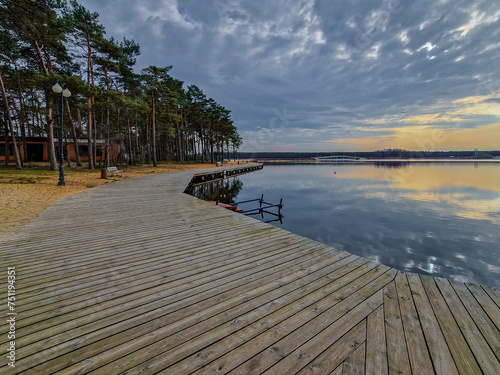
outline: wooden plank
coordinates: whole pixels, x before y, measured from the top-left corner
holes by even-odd
[[[384,285],[393,278],[394,274],[390,271],[373,280],[365,279],[361,285],[353,284],[359,291],[350,295],[332,295],[339,303],[330,307],[318,305],[305,313],[314,318],[314,313],[320,314],[318,318],[308,321],[298,315],[292,318],[293,320],[300,319],[301,328],[293,331],[287,328],[288,321],[279,325],[277,334],[267,333],[244,345],[255,345],[257,351],[260,347],[260,353],[230,372],[236,374],[241,373],[250,373],[254,370],[263,371],[267,369],[266,373],[293,373],[299,370],[318,355],[335,340],[339,338],[381,304],[381,294],[377,292]],[[210,368],[216,368],[223,364],[225,368],[234,365],[227,360],[222,358],[213,363]],[[344,290],[352,293],[352,288]],[[326,311],[321,311],[329,307]]]
[[[388,374],[387,352],[384,315],[384,306],[382,305],[370,314],[367,319],[366,357],[366,374],[371,375]]]
[[[481,286],[494,302],[500,309],[500,289],[496,287]]]
[[[500,360],[500,331],[494,324],[478,302],[464,283],[453,281],[450,282],[458,296],[462,302],[472,318],[496,356],[497,359]]]
[[[173,255],[172,252],[177,256],[183,249],[193,249],[193,245],[203,248],[204,242],[213,245],[218,243],[223,248],[230,249],[235,245],[233,240],[229,238],[223,238],[218,241],[218,235],[213,233],[208,233],[202,242],[197,238],[191,234],[192,239],[188,240],[179,239],[170,241],[166,245],[165,238],[156,240],[158,245],[155,249],[153,240],[149,240],[145,249],[144,241],[138,243],[135,248],[130,244],[121,245],[122,248],[121,257],[113,257],[109,259],[110,255],[113,255],[113,249],[106,252],[100,252],[98,257],[91,257],[88,253],[83,255],[85,261],[79,262],[77,257],[73,258],[71,263],[66,260],[63,265],[66,274],[61,275],[59,270],[56,266],[47,270],[47,259],[27,276],[19,278],[24,282],[23,289],[31,285],[37,286],[40,283],[54,279],[61,283],[61,279],[76,279],[75,276],[82,275],[78,278],[86,278],[91,274],[102,273],[114,266],[122,264],[129,264],[135,260],[141,260],[146,254],[146,258],[151,257],[150,250],[157,250],[158,254]],[[248,228],[240,232],[236,231],[235,235],[242,237],[242,241],[260,235],[260,238],[267,233],[253,227],[250,231]],[[285,242],[290,236],[279,234]],[[103,246],[109,247],[109,241]],[[103,264],[103,259],[107,259],[107,262]]]
[[[181,303],[189,305],[189,298],[182,302],[182,296],[189,297],[198,301],[204,300],[211,297],[210,301],[216,300],[217,295],[227,294],[231,290],[235,293],[251,286],[274,281],[292,272],[300,274],[301,268],[315,268],[310,266],[310,261],[316,262],[318,266],[322,264],[320,260],[311,255],[311,260],[305,255],[297,259],[285,260],[276,266],[271,265],[256,272],[249,271],[248,275],[242,273],[232,281],[220,280],[213,284],[199,286],[199,293],[194,293],[195,288],[184,292],[179,291],[173,299],[159,289],[150,291],[126,295],[121,298],[103,302],[98,305],[89,304],[78,310],[80,325],[96,320],[97,316],[101,318],[112,315],[112,321],[119,321],[118,317],[128,310],[135,308],[136,312],[128,315],[141,314],[137,309],[149,305],[148,311],[154,310],[155,306],[163,306],[163,303],[158,304],[163,298],[169,309],[162,308],[162,312],[166,313],[172,307]],[[54,318],[45,320],[37,324],[28,325],[25,329],[21,326],[18,332],[35,332],[38,336],[38,331],[46,326],[50,327],[52,321],[61,327],[65,319],[71,319],[72,314],[67,314],[61,317],[55,314]],[[326,257],[325,263],[345,258],[343,253],[336,256]],[[75,326],[76,321],[72,321],[66,328]],[[106,315],[98,312],[106,308]],[[347,257],[352,261],[356,257]],[[209,302],[205,302],[205,306],[209,307]],[[176,291],[172,288],[170,295]],[[300,260],[307,261],[299,264]],[[113,314],[113,305],[116,307]],[[100,325],[95,324],[95,329]],[[203,298],[199,298],[202,292]]]
[[[254,314],[240,318],[236,321],[212,330],[199,338],[175,348],[168,361],[164,359],[156,359],[144,363],[130,370],[146,373],[158,368],[168,368],[168,373],[185,373],[209,364],[213,359],[217,359],[216,363],[210,365],[216,369],[222,367],[227,371],[248,359],[266,347],[274,347],[274,343],[295,329],[299,327],[333,305],[339,303],[346,307],[330,312],[341,315],[350,303],[355,303],[357,297],[347,298],[358,290],[359,285],[354,281],[361,276],[355,270],[313,292],[295,298],[284,307],[275,302],[268,306],[274,309],[264,316],[265,310],[259,308],[259,314]],[[375,277],[381,274],[384,275],[387,268],[382,268],[382,271],[374,269],[368,272]],[[355,280],[346,285],[345,280]],[[168,367],[171,363],[176,363],[175,367]],[[232,351],[228,348],[238,348]],[[371,280],[366,280],[367,284]],[[252,320],[248,321],[251,316]],[[221,340],[213,344],[217,340]]]
[[[366,320],[363,320],[349,331],[301,370],[297,374],[303,375],[308,374],[330,374],[333,368],[334,369],[342,366],[343,362],[358,348],[366,341]]]
[[[114,264],[110,264],[108,270],[101,268],[97,271],[90,269],[86,273],[81,271],[77,273],[81,275],[72,279],[61,276],[54,275],[55,278],[41,279],[39,284],[36,285],[32,294],[34,299],[36,300],[36,290],[40,291],[40,285],[44,285],[44,291],[57,290],[56,288],[61,288],[70,285],[76,285],[76,283],[81,283],[82,281],[91,280],[99,274],[105,276],[111,274],[117,268],[113,268]],[[162,255],[161,251],[159,251],[160,257],[154,258],[157,253],[147,254],[153,258],[147,258],[143,260],[145,256],[141,256],[139,261],[135,259],[129,259],[125,258],[118,263],[118,269],[122,269],[122,265],[130,265],[138,262],[136,268],[151,266],[150,263],[161,260],[175,262],[175,258],[172,260],[169,254]],[[23,294],[23,298],[26,300],[30,297],[24,293],[26,289],[24,280],[20,280],[19,282],[22,288],[19,295]],[[234,246],[240,252],[243,258],[245,253],[241,250],[241,246]],[[210,259],[208,255],[203,254],[204,257]],[[213,249],[217,249],[217,245],[213,245]],[[223,254],[222,254],[219,256],[228,256]],[[262,243],[259,245],[262,247]]]
[[[156,264],[152,268],[151,274],[154,275],[149,279],[146,278],[141,280],[141,277],[135,277],[136,283],[146,284],[149,280],[162,279],[163,284],[166,281],[163,275],[168,275],[170,279],[173,279],[181,277],[180,275],[186,275],[190,272],[194,275],[195,271],[185,271],[185,268],[174,261],[169,262],[167,257],[163,262],[159,262],[164,259],[157,259]],[[45,296],[45,299],[40,302],[30,303],[26,301],[25,309],[27,311],[39,306],[44,306],[41,302],[46,302],[46,305],[50,305],[51,301],[51,297]],[[212,258],[208,257],[200,263],[200,267],[205,267],[212,265],[217,257]],[[123,282],[128,275],[122,272],[122,273],[116,275],[116,280],[123,284]],[[62,296],[58,293],[52,299],[55,301],[60,301]],[[245,254],[244,248],[243,253],[239,255],[239,259],[249,258]],[[146,268],[141,276],[147,277],[149,273],[148,273]],[[102,285],[102,280],[97,279]],[[260,254],[266,254],[262,250]],[[258,248],[262,245],[256,244]],[[252,249],[252,247],[247,247],[247,249]],[[128,283],[125,287],[129,287]],[[24,302],[26,300],[22,297]],[[112,271],[109,272],[113,275]],[[236,260],[238,258],[232,258]],[[161,268],[163,264],[163,270]],[[138,270],[141,270],[140,266]],[[82,284],[80,283],[80,289]],[[207,270],[211,268],[208,267]]]
[[[217,243],[227,250],[230,250],[230,247],[235,245],[234,239],[224,236],[221,239],[221,235],[217,233],[189,233],[190,238],[176,238],[169,241],[165,241],[165,233],[162,237],[153,239],[146,239],[137,242],[135,241],[126,242],[119,247],[123,247],[122,255],[127,257],[130,253],[133,257],[141,253],[148,254],[148,250],[163,250],[164,254],[177,256],[181,253],[189,249],[193,252],[193,244],[194,249],[208,247]],[[285,236],[281,233],[274,231],[259,230],[259,228],[241,228],[235,228],[234,235],[239,237],[244,241],[248,239],[256,238],[263,241],[270,237],[278,235],[284,238],[290,238],[289,236]],[[80,265],[75,262],[73,268]],[[110,254],[104,253],[104,258]],[[86,259],[83,264],[89,263]],[[91,264],[95,263],[94,260]]]
[[[411,371],[407,348],[401,316],[395,283],[393,281],[384,288],[384,304],[385,326],[387,345],[389,374],[411,374]]]
[[[351,356],[347,358],[343,365],[343,375],[365,375],[365,352],[366,346],[364,342],[359,348],[357,348]]]
[[[154,287],[158,287],[163,288],[164,282],[170,282],[169,288],[177,284],[181,284],[195,280],[200,277],[212,274],[214,269],[214,259],[209,260],[198,263],[199,267],[195,270],[191,269],[186,270],[182,266],[178,266],[175,262],[164,262],[156,264],[156,266],[152,268],[151,272],[143,271],[140,277],[126,273],[121,273],[115,278],[106,279],[105,282],[110,286],[106,289],[106,293],[113,293],[114,299],[121,294],[130,294],[132,292]],[[23,308],[31,314],[40,314],[45,311],[54,316],[90,305],[95,306],[96,302],[101,301],[105,295],[96,296],[94,291],[99,289],[92,288],[92,284],[86,287],[84,291],[68,293],[61,292],[61,296],[46,297],[46,305],[40,305],[41,302],[27,303]],[[293,249],[288,250],[288,254],[293,256],[286,256],[287,252],[281,253],[282,257],[277,259],[269,258],[267,267],[259,267],[258,272],[270,267],[281,259],[283,263],[309,256],[320,255],[320,253],[314,250],[319,248],[310,245],[302,247],[301,252],[298,252]],[[59,309],[57,315],[52,303],[59,303],[64,300],[66,307],[65,309]],[[252,259],[243,254],[233,259],[235,267],[239,258],[252,263]],[[81,301],[83,306],[72,307],[75,301]],[[98,285],[103,283],[103,280],[97,279]],[[219,269],[222,277],[224,269]],[[252,246],[247,248],[249,250],[255,249]],[[265,251],[260,250],[260,254],[265,254]],[[255,252],[254,255],[259,254],[259,252]],[[259,258],[252,258],[258,261]],[[112,279],[116,283],[111,283]],[[219,262],[221,265],[225,262]],[[206,270],[205,274],[201,273]],[[281,248],[276,248],[277,251]]]
[[[480,374],[481,371],[472,352],[471,351],[464,337],[442,295],[437,287],[434,279],[427,276],[421,276],[422,282],[427,293],[429,300],[434,311],[446,341],[449,347],[457,367],[460,373],[473,374]]]
[[[280,360],[275,364],[267,369],[263,374],[271,375],[272,374],[291,374],[295,373],[305,366],[327,347],[337,341],[350,330],[359,322],[367,323],[363,322],[368,314],[382,304],[382,293],[379,291],[357,305],[350,311],[341,317],[303,345],[291,352],[287,349],[283,350],[284,354],[289,353],[286,357]],[[242,368],[245,374],[246,366],[235,369],[230,373],[237,374]],[[295,341],[296,337],[289,337],[287,341]],[[281,343],[274,343],[275,346],[283,347]],[[363,347],[363,368],[364,366],[364,344]],[[296,335],[301,335],[298,331]]]
[[[61,247],[51,244],[45,246],[39,245],[37,248],[47,251],[38,261],[33,261],[33,258],[23,260],[18,258],[14,261],[23,265],[25,272],[22,276],[23,281],[32,278],[38,278],[43,275],[55,274],[58,268],[62,267],[68,271],[75,269],[76,272],[80,266],[88,264],[99,265],[102,260],[107,259],[114,254],[110,247],[112,241],[108,240],[100,244],[92,240],[92,246],[93,251],[83,252],[75,252],[72,257],[64,256],[55,250]],[[165,244],[165,237],[169,233],[155,234],[155,236],[137,235],[124,236],[118,240],[122,257],[116,259],[110,258],[114,263],[118,262],[122,259],[129,256],[137,257],[141,254],[148,255],[147,249],[162,249],[164,253],[179,252],[178,246],[187,245],[190,243],[196,242],[198,246],[209,243],[213,237],[214,240],[221,236],[217,233],[207,233],[204,237],[205,241],[201,242],[198,235],[194,235],[192,231],[185,233],[191,238],[185,238],[177,235],[169,242]],[[241,237],[250,237],[258,235],[258,237],[265,238],[268,233],[283,236],[283,234],[275,231],[268,231],[256,228],[242,226],[234,227],[235,235]],[[231,238],[220,238],[220,243],[234,244]],[[43,265],[47,264],[49,261],[53,269],[43,269]],[[75,246],[69,244],[66,246]]]
[[[500,364],[498,360],[488,344],[484,339],[475,323],[464,306],[463,303],[458,296],[448,280],[435,277],[435,281],[441,293],[458,325],[463,336],[466,340],[469,347],[476,359],[483,372],[489,374],[500,373]]]
[[[177,314],[179,318],[157,319],[153,323],[145,322],[142,326],[116,334],[108,339],[99,341],[94,344],[86,346],[84,351],[80,353],[71,352],[67,354],[68,360],[78,362],[69,369],[65,369],[65,374],[74,373],[78,374],[85,368],[100,367],[96,373],[107,374],[114,371],[121,371],[121,365],[132,367],[134,363],[140,363],[170,348],[174,348],[179,345],[190,346],[189,340],[197,337],[207,332],[207,344],[211,342],[214,335],[208,332],[224,323],[220,330],[226,329],[230,332],[237,330],[248,320],[253,321],[279,308],[284,304],[290,303],[294,300],[310,293],[314,290],[332,282],[331,269],[327,269],[316,277],[314,273],[309,273],[289,286],[273,283],[278,289],[254,300],[250,299],[251,295],[248,291],[241,297],[238,293],[232,300],[241,302],[237,306],[230,308],[234,303],[230,300],[226,304],[218,305],[194,314],[197,310],[190,306],[187,312],[180,310]],[[338,269],[364,269],[358,265],[366,260],[358,259]],[[107,348],[114,348],[102,355],[92,355],[93,361],[82,363],[82,357],[86,358],[93,353],[97,353]],[[109,366],[99,367],[107,362],[111,362],[121,357],[119,363],[115,362]],[[146,335],[153,327],[158,329]],[[338,278],[342,276],[345,272],[339,272]],[[122,355],[132,352],[127,358]],[[201,302],[199,307],[203,308],[205,304]],[[133,339],[133,347],[128,341]],[[51,364],[49,368],[53,369],[55,365]],[[54,349],[55,354],[58,348]]]
[[[484,289],[480,286],[475,284],[465,283],[478,302],[498,329],[500,329],[500,307],[493,301],[492,294],[485,291],[491,291],[491,288],[484,288]]]
[[[122,237],[129,241],[133,242],[135,238],[149,237],[153,240],[157,237],[176,234],[185,235],[189,234],[194,235],[200,232],[211,230],[214,234],[224,234],[223,228],[229,225],[236,231],[240,228],[266,229],[257,223],[241,221],[223,214],[224,213],[215,214],[207,212],[202,215],[198,212],[200,219],[210,214],[211,221],[193,218],[186,222],[172,221],[171,217],[164,215],[156,215],[149,213],[144,215],[144,219],[152,220],[156,218],[158,222],[149,222],[145,225],[140,225],[138,215],[134,212],[134,219],[129,222],[118,222],[111,218],[101,223],[106,225],[106,230],[95,228],[96,223],[91,220],[93,224],[87,228],[81,224],[76,224],[74,228],[64,226],[69,233],[65,235],[58,232],[50,233],[34,234],[27,239],[22,249],[18,249],[19,246],[13,246],[12,251],[20,252],[19,257],[2,253],[2,259],[11,259],[12,261],[23,260],[33,261],[33,255],[46,255],[55,259],[56,254],[67,259],[72,257],[63,249],[67,246],[72,246],[80,240],[88,242],[90,235],[92,239],[92,245],[102,246],[110,245],[111,239],[124,243]],[[85,255],[85,248],[77,247],[73,251],[78,255]],[[93,246],[88,251],[99,254]],[[165,222],[170,223],[169,227],[165,227]],[[278,230],[271,227],[266,230]],[[113,229],[113,236],[108,232]]]
[[[401,315],[412,373],[417,374],[432,374],[434,371],[431,359],[419,320],[405,273],[399,272],[395,280]]]
[[[430,354],[432,359],[435,372],[440,375],[458,374],[458,371],[438,321],[426,293],[419,275],[411,273],[407,273],[407,277],[414,301]]]
[[[159,329],[167,332],[172,331],[173,328],[182,329],[189,327],[187,316],[193,317],[191,324],[194,324],[235,305],[243,306],[238,310],[242,313],[246,312],[246,308],[251,309],[253,304],[252,299],[253,292],[250,287],[245,290],[242,287],[240,292],[237,290],[223,294],[216,298],[212,297],[207,301],[202,300],[196,301],[196,304],[188,306],[188,312],[179,309],[172,317],[164,315],[169,318],[164,321],[165,318],[157,319],[152,322],[144,322],[141,316],[138,316],[138,322],[144,323],[135,329],[128,329],[122,334],[115,335],[113,339],[108,342],[101,340],[95,345],[87,346],[85,352],[81,355],[88,355],[93,349],[97,351],[118,345],[121,340],[128,340],[135,338],[136,343],[145,345],[149,342],[158,340],[159,331],[156,331],[154,335],[148,335],[140,339],[138,337],[165,325],[165,329]],[[279,298],[282,293],[286,293],[294,288],[301,287],[303,279],[315,280],[315,278],[326,278],[326,274],[336,267],[338,263],[345,262],[344,260],[334,263],[331,267],[327,267],[316,272],[310,272],[306,267],[302,271],[299,269],[295,272],[287,277],[283,277],[279,284],[273,280],[268,284],[260,286],[261,282],[257,280],[253,283],[257,288],[255,292],[258,297],[260,292],[264,293],[268,290],[277,290],[271,294],[269,298]],[[229,312],[224,313],[224,318],[231,319],[238,317],[236,309],[233,317]],[[212,320],[208,323],[207,330],[217,324]],[[169,308],[175,310],[176,305],[175,301],[168,304]],[[172,322],[181,319],[179,323],[172,326]],[[352,262],[353,257],[348,257],[351,259],[345,259],[346,262]],[[94,358],[94,363],[99,363],[98,358]],[[71,358],[77,359],[78,358],[74,353]],[[189,337],[185,332],[182,337]],[[164,310],[165,315],[169,311]],[[245,302],[245,306],[240,304]],[[177,314],[179,318],[174,318]],[[149,349],[147,356],[151,351]],[[131,346],[127,345],[127,349]],[[134,357],[138,357],[137,353]],[[291,282],[289,286],[286,285]]]
[[[187,252],[181,252],[172,257],[170,254],[163,255],[160,250],[158,257],[153,250],[148,258],[142,257],[140,262],[133,259],[118,266],[114,267],[110,266],[107,271],[90,272],[82,277],[73,280],[61,279],[54,282],[46,282],[40,281],[36,289],[29,293],[24,293],[25,288],[24,283],[20,281],[23,286],[19,295],[25,302],[25,309],[31,309],[38,306],[48,306],[51,302],[51,295],[56,301],[60,301],[61,295],[71,291],[75,291],[79,294],[82,293],[81,289],[82,283],[86,283],[90,286],[94,285],[102,288],[102,277],[106,278],[106,281],[119,280],[121,281],[130,270],[134,273],[139,272],[140,277],[135,277],[138,283],[140,278],[145,278],[150,273],[158,277],[157,273],[162,272],[160,268],[169,275],[174,275],[183,272],[186,265],[195,261],[202,267],[213,263],[217,260],[221,260],[221,264],[230,254],[240,255],[240,259],[245,257],[248,251],[254,248],[262,248],[263,243],[259,241],[249,241],[245,245],[236,247],[230,252],[219,250],[220,246],[216,244],[209,247],[204,247],[200,248],[200,253],[194,256]]]
[[[180,293],[186,288],[185,284],[187,279],[182,279],[177,283],[173,283],[173,286],[177,285],[177,289],[170,287],[164,296],[159,294],[164,286],[160,285],[154,290],[145,290],[146,295],[150,296],[154,300],[148,304],[140,302],[141,293],[133,297],[133,304],[139,307],[130,309],[124,311],[121,305],[114,307],[111,311],[107,310],[99,314],[95,313],[70,322],[61,324],[54,328],[50,327],[46,329],[24,337],[20,341],[23,346],[23,353],[25,357],[38,351],[50,347],[50,343],[55,342],[64,337],[70,332],[77,337],[81,336],[98,329],[108,327],[121,321],[136,320],[141,321],[159,315],[163,315],[165,311],[165,306],[173,307],[167,300],[158,297],[168,297],[174,295],[176,299],[202,293],[209,286],[213,287],[224,285],[231,281],[240,282],[243,276],[253,278],[254,266],[247,267],[243,266],[235,267],[237,263],[230,266],[224,266],[225,272],[218,273],[216,268],[209,272],[219,275],[214,281],[212,276],[204,276],[184,293]],[[50,358],[49,352],[60,355],[74,347],[70,341],[63,345],[59,345],[55,348],[45,350],[45,357]],[[27,360],[18,362],[19,366],[27,365],[31,361]],[[32,342],[39,337],[47,337],[46,341]],[[276,261],[277,265],[285,259],[278,256]],[[60,336],[56,335],[57,330],[65,331]],[[291,257],[298,257],[297,253],[293,251]],[[272,263],[267,266],[272,268]]]

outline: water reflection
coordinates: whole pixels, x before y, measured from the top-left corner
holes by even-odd
[[[454,206],[454,215],[466,218],[480,220],[489,220],[496,224],[500,224],[500,182],[498,176],[500,165],[496,164],[481,164],[480,168],[477,163],[466,164],[454,163],[410,163],[387,162],[375,164],[376,167],[386,169],[382,172],[369,168],[358,168],[337,176],[340,178],[353,179],[376,180],[390,184],[392,199],[396,193],[402,198],[426,202],[446,203],[449,207]]]
[[[498,225],[500,221],[500,164],[488,164],[414,163],[408,164],[393,163],[386,165],[295,165],[267,166],[261,171],[238,177],[246,188],[240,190],[236,200],[252,199],[263,193],[272,201],[278,201],[282,196],[286,204],[287,221],[282,224],[285,229],[350,252],[402,270],[491,285],[500,286],[500,233]]]
[[[278,222],[282,225],[284,216],[281,212],[283,206],[281,201],[277,204],[264,201],[263,194],[260,198],[240,200],[236,201],[236,197],[238,197],[243,187],[243,182],[236,176],[194,185],[189,187],[185,192],[203,200],[214,201],[230,205],[238,205],[238,208],[243,210],[242,213],[248,216],[253,216],[267,223],[271,223]]]
[[[400,161],[376,161],[378,162],[374,162],[373,165],[380,168],[393,168],[398,169],[406,167],[410,164],[410,162]]]
[[[243,184],[238,178],[234,177],[219,180],[208,183],[193,186],[189,193],[194,196],[204,200],[213,201],[217,201],[228,204],[235,204],[235,199],[241,191]]]

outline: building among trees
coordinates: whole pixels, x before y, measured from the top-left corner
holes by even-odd
[[[17,139],[17,147],[20,153],[20,157],[24,160],[32,162],[49,162],[49,150],[48,139],[45,137],[27,137],[25,146],[22,140]],[[89,149],[87,140],[77,139],[78,152],[80,160],[87,163],[89,159]],[[77,162],[77,157],[74,142],[64,140],[64,147],[65,159],[69,158],[70,162]],[[105,151],[105,140],[98,140],[95,144],[95,157],[97,162],[104,162],[106,158]],[[116,163],[120,154],[120,145],[116,142],[110,142],[109,153],[109,160]],[[11,161],[15,158],[6,146],[6,142],[0,139],[0,161],[5,161],[8,156]],[[59,142],[56,137],[54,143],[56,150],[56,155],[59,155]]]

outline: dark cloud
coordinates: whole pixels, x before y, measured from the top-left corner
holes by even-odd
[[[356,129],[382,127],[388,124],[375,125],[368,119],[426,114],[430,107],[469,96],[498,94],[500,87],[500,72],[498,68],[500,53],[500,4],[493,0],[414,1],[410,0],[316,0],[286,1],[212,0],[110,1],[80,0],[86,7],[99,13],[108,33],[118,39],[125,36],[139,42],[142,53],[138,60],[139,69],[151,65],[173,65],[172,74],[190,84],[195,83],[210,96],[232,110],[232,117],[244,137],[245,145],[255,144],[264,130],[272,135],[264,147],[271,150],[274,144],[293,144],[302,149],[314,149],[329,139],[356,137],[360,134]],[[480,121],[499,121],[490,116]],[[307,136],[299,130],[307,129]]]

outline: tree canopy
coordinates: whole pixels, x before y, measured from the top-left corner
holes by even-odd
[[[215,161],[229,156],[229,152],[241,147],[241,140],[231,117],[231,111],[207,96],[195,85],[185,86],[183,82],[170,75],[171,65],[148,67],[137,72],[136,59],[140,54],[140,45],[125,38],[121,41],[106,37],[105,27],[100,22],[98,13],[92,12],[74,0],[0,0],[0,76],[3,82],[0,110],[0,135],[4,136],[18,159],[20,154],[14,147],[18,143],[25,146],[26,137],[47,137],[49,144],[49,158],[53,169],[57,168],[54,148],[54,128],[59,126],[62,97],[52,92],[51,88],[57,81],[73,93],[64,105],[70,116],[64,115],[65,138],[87,139],[89,147],[89,168],[94,168],[97,158],[95,143],[104,138],[107,148],[111,142],[121,143],[120,161],[139,163],[163,160],[190,161]]]

